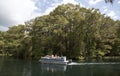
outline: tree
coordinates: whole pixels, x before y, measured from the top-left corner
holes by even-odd
[[[0,53],[5,54],[5,48],[4,50],[5,43],[4,36],[4,32],[0,31]]]
[[[19,54],[22,53],[21,51],[23,51],[21,49],[23,48],[21,42],[24,38],[25,34],[25,29],[24,31],[25,26],[23,25],[17,25],[19,26],[14,26],[10,27],[8,31],[6,33],[4,37],[5,39],[5,47],[7,52],[17,57],[23,57]]]

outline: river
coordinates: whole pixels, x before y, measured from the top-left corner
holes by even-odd
[[[72,64],[66,65],[57,65],[45,64],[41,64],[37,61],[22,60],[14,59],[10,58],[0,57],[0,76],[120,76],[120,62],[119,60],[113,61],[115,60],[111,61],[105,61],[89,62],[91,61],[87,62],[77,62],[79,63],[73,62]]]

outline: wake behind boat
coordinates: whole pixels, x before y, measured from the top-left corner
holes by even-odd
[[[68,60],[67,61],[66,56],[58,56],[50,55],[52,56],[46,55],[48,56],[41,57],[40,62],[43,63],[56,64],[68,64],[72,62],[72,60]]]

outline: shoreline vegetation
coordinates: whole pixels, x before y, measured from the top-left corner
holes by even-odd
[[[8,57],[12,57],[12,54],[0,54],[0,57],[6,57],[4,56]]]
[[[52,55],[65,56],[70,59],[84,60],[89,59],[98,59],[107,58],[105,59],[114,58],[119,58],[120,56],[120,21],[118,20],[114,20],[107,16],[103,14],[101,14],[99,10],[93,8],[87,9],[79,5],[67,4],[63,4],[61,5],[60,5],[56,8],[50,14],[34,18],[34,19],[28,21],[23,25],[20,24],[16,26],[9,27],[8,31],[0,31],[0,56],[5,56],[7,55],[15,58],[28,59],[39,59],[43,56],[48,55]]]
[[[103,57],[103,59],[120,59],[120,56],[110,56],[112,57],[108,56],[110,57]]]
[[[79,60],[77,59],[73,59],[73,61],[77,61],[75,60],[80,61],[85,61],[90,60],[91,61],[96,60],[94,61],[99,60],[112,60],[110,59],[115,60],[117,59],[120,60],[120,56],[104,56],[106,57],[98,58],[91,58],[87,59],[81,58]],[[0,54],[0,57],[10,57],[14,58],[12,54]],[[30,58],[30,60],[31,60],[31,59]],[[35,60],[36,60],[36,59],[35,58]]]

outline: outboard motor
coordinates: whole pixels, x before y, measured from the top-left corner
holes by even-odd
[[[69,63],[72,63],[72,59],[71,60],[70,58]]]

